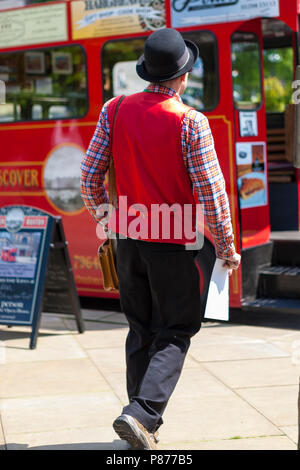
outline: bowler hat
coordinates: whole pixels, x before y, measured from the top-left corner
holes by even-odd
[[[184,40],[182,36],[177,30],[169,28],[165,28],[156,31],[149,36],[145,42],[144,53],[138,60],[136,68],[137,74],[143,79],[150,82],[160,82],[170,80],[178,77],[190,71],[195,63],[199,54],[198,47],[192,41]]]

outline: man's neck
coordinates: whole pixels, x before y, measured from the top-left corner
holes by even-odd
[[[181,84],[174,80],[170,80],[170,81],[159,82],[154,84],[155,85],[160,85],[169,88],[173,90],[180,96]]]
[[[171,81],[162,82],[161,85],[172,89],[173,90],[179,95],[180,95],[181,88],[181,84],[176,81],[169,80]]]

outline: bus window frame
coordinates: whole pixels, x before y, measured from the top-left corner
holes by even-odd
[[[261,99],[259,105],[255,108],[244,108],[240,109],[240,108],[236,106],[233,95],[234,89],[233,76],[232,79],[232,94],[234,109],[238,112],[244,112],[242,111],[249,112],[256,112],[260,111],[265,101],[263,83],[263,71],[262,54],[263,48],[261,45],[260,39],[258,35],[254,32],[252,31],[241,31],[235,30],[231,36],[230,41],[231,46],[234,41],[232,39],[235,34],[248,34],[254,36],[256,40],[254,41],[258,44],[259,50],[259,63],[260,79],[259,81],[260,85]],[[231,71],[232,73],[233,67],[232,59],[230,56],[231,60]],[[243,41],[239,41],[242,42],[247,42],[247,40]],[[230,47],[231,53],[232,55],[232,50]]]
[[[215,59],[217,79],[216,82],[217,86],[216,95],[216,102],[214,107],[206,108],[199,110],[197,108],[193,108],[198,112],[204,113],[207,112],[211,112],[215,110],[219,106],[220,100],[220,86],[219,63],[219,58],[218,39],[216,35],[213,31],[207,29],[203,30],[202,28],[198,30],[188,30],[181,33],[184,39],[184,33],[197,33],[206,32],[210,34],[214,37],[214,44],[215,56],[214,54]],[[106,44],[115,42],[136,40],[139,39],[148,39],[149,35],[147,36],[127,37],[123,38],[109,39],[105,41],[102,45],[100,53],[100,61],[101,59],[100,65],[101,69],[102,89],[102,96],[104,96],[104,83],[103,60],[103,52]],[[145,81],[145,89],[147,86],[148,81]],[[109,99],[113,99],[113,97]]]
[[[20,123],[30,123],[35,124],[43,122],[64,121],[78,120],[86,118],[89,113],[90,109],[90,95],[89,90],[88,67],[88,59],[85,47],[79,43],[68,43],[66,44],[62,44],[51,46],[38,47],[14,50],[15,51],[6,51],[0,52],[0,56],[6,54],[12,54],[25,53],[29,51],[34,51],[54,49],[62,48],[67,47],[79,46],[83,53],[85,60],[85,71],[86,87],[86,91],[87,105],[85,114],[81,116],[64,117],[58,118],[36,119],[19,120],[9,121],[1,121],[0,125],[17,125]]]

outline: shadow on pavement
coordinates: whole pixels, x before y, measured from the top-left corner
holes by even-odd
[[[11,443],[7,443],[7,450],[120,450],[131,450],[131,449],[127,442],[119,440],[115,440],[111,442],[104,442],[94,443],[96,442],[88,443],[80,443],[49,445],[34,446],[28,447],[28,444]]]

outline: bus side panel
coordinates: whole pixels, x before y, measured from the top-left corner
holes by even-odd
[[[76,284],[80,295],[117,296],[106,292],[102,287],[101,273],[97,257],[97,250],[100,240],[96,232],[96,224],[83,205],[80,195],[79,172],[80,163],[94,131],[96,123],[72,122],[60,122],[8,125],[0,126],[2,144],[6,151],[2,158],[0,166],[0,205],[27,205],[39,208],[53,215],[62,216],[63,223],[75,277]],[[71,162],[74,155],[74,166],[70,163],[69,172],[69,178],[59,178],[60,170],[60,155],[68,156]],[[56,176],[51,180],[52,168]],[[70,200],[65,200],[71,190]]]

